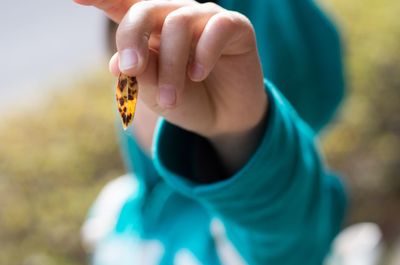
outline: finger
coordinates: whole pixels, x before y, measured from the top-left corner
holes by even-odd
[[[158,78],[157,76],[158,72],[157,67],[158,69],[158,55],[156,51],[150,49],[149,54],[149,58],[147,66],[145,70],[141,75],[137,76],[137,80],[139,85],[139,91],[138,95],[140,100],[144,102],[149,108],[156,112],[160,111],[158,104],[156,100],[156,95],[158,83]]]
[[[166,17],[162,28],[159,61],[159,86],[158,101],[160,106],[166,108],[172,108],[179,104],[180,95],[182,94],[185,86],[185,81],[187,78],[187,66],[192,45],[197,37],[201,32],[208,19],[222,9],[218,6],[214,4],[208,4],[204,5],[200,5],[183,7],[175,10]]]
[[[159,86],[158,101],[159,105],[164,108],[171,108],[175,106],[177,98],[177,94],[183,90],[186,73],[187,63],[191,46],[192,34],[188,24],[189,22],[180,24],[176,19],[167,19],[161,35],[159,62],[159,81],[158,88]]]
[[[157,63],[158,59],[158,54],[153,50],[149,50],[149,58],[146,69],[144,71],[140,76],[137,76],[137,80],[139,85],[140,92],[139,93],[139,98],[145,102],[151,109],[155,110],[159,107],[156,101],[156,94],[158,83],[157,71],[158,65]],[[109,70],[114,76],[118,77],[120,73],[118,65],[118,53],[115,53],[110,60],[109,65]]]
[[[188,73],[191,80],[198,82],[204,80],[212,70],[222,54],[229,55],[236,55],[245,53],[255,48],[255,43],[256,43],[253,29],[250,22],[242,15],[238,13],[230,11],[225,11],[217,14],[211,18],[210,18],[201,35],[197,44],[193,61],[189,67]]]
[[[116,22],[119,23],[132,5],[140,1],[141,0],[74,0],[74,2],[83,5],[95,6],[95,7],[104,11],[107,16]]]
[[[154,2],[147,1],[143,2],[140,2],[131,7],[119,25],[116,36],[116,41],[119,57],[119,67],[120,71],[130,76],[138,75],[144,71],[148,59],[149,39],[152,33],[160,32],[165,18],[167,14],[181,6],[180,4],[164,1]]]
[[[120,73],[118,65],[119,63],[118,57],[118,53],[115,53],[111,58],[109,64],[109,70],[113,75],[117,77]]]

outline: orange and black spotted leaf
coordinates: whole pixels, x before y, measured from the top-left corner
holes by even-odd
[[[118,107],[119,112],[122,120],[123,128],[126,130],[133,120],[137,101],[138,91],[138,86],[137,82],[136,77],[130,77],[125,75],[121,73],[119,76],[116,91],[116,99]]]

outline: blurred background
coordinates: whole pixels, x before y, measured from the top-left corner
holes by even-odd
[[[105,20],[101,13],[91,8],[77,6],[71,1],[38,0],[34,1],[17,0],[3,3],[0,12],[0,54],[2,59],[0,68],[0,264],[47,265],[87,264],[87,258],[80,243],[79,232],[87,211],[102,186],[108,181],[124,172],[114,132],[115,111],[111,86],[115,80],[107,71],[108,61],[106,57]],[[320,0],[321,7],[334,19],[341,32],[345,51],[345,60],[348,89],[347,96],[335,121],[322,135],[321,144],[330,167],[342,175],[349,188],[351,203],[346,225],[362,222],[373,222],[379,225],[383,236],[383,250],[378,265],[400,265],[400,18],[400,0]]]

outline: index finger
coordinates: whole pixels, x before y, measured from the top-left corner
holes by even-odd
[[[132,6],[126,14],[119,25],[116,34],[116,42],[119,55],[119,67],[122,72],[127,75],[130,76],[140,75],[146,68],[149,51],[149,44],[150,36],[154,33],[160,33],[166,16],[171,12],[183,6],[184,4],[180,2],[166,1],[144,1]]]
[[[136,3],[142,1],[140,0],[72,0],[76,3],[82,5],[93,6],[103,11],[109,18],[118,23],[119,23],[132,5]]]

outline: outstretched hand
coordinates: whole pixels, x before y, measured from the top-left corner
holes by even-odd
[[[264,89],[263,76],[257,49],[254,30],[249,20],[242,14],[224,9],[213,3],[200,4],[194,1],[172,1],[98,0],[75,0],[75,2],[86,5],[92,5],[103,10],[110,18],[119,23],[116,38],[118,52],[110,60],[110,69],[115,74],[124,73],[131,76],[136,76],[139,84],[139,98],[151,109],[173,124],[208,138],[214,145],[230,169],[234,170],[243,164],[256,147],[258,143],[267,108],[267,96]]]

